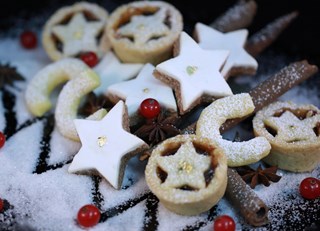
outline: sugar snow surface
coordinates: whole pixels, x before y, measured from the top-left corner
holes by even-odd
[[[46,119],[35,120],[27,111],[24,103],[23,92],[29,80],[42,68],[50,63],[41,46],[34,50],[25,50],[20,47],[17,39],[1,39],[0,44],[0,62],[12,64],[26,78],[25,82],[18,83],[7,89],[17,98],[13,109],[16,114],[17,126],[3,148],[0,151],[0,197],[9,202],[10,206],[4,213],[0,213],[0,229],[14,230],[17,226],[25,230],[28,226],[32,230],[62,230],[79,231],[83,229],[78,226],[75,220],[79,208],[88,203],[98,203],[103,213],[107,211],[104,215],[104,220],[90,230],[96,231],[101,230],[152,230],[155,224],[159,231],[178,230],[195,227],[201,230],[212,230],[213,217],[223,214],[228,214],[235,218],[237,225],[237,231],[243,228],[252,229],[252,227],[247,226],[239,214],[224,197],[211,212],[190,217],[177,215],[170,212],[150,194],[143,175],[145,163],[135,158],[128,162],[124,179],[123,188],[119,191],[112,188],[106,180],[85,175],[69,174],[67,170],[73,155],[78,151],[80,144],[69,141],[62,137],[54,128],[47,141],[43,139],[43,133],[49,125]],[[320,172],[319,167],[311,173],[297,174],[279,171],[283,176],[279,183],[272,183],[270,187],[258,186],[255,192],[272,208],[270,212],[270,221],[277,227],[285,226],[282,219],[284,209],[289,209],[293,205],[299,204],[299,211],[307,210],[305,202],[299,195],[297,191],[298,183],[305,177],[311,175],[319,178]],[[305,101],[319,105],[319,100],[314,91],[299,87],[288,92],[286,97],[292,100]],[[6,110],[1,99],[0,102],[0,130],[5,129],[7,119],[5,118]],[[257,78],[245,77],[241,80],[253,86],[264,78],[266,74],[261,73]],[[49,156],[44,160],[47,168],[36,171],[37,167],[44,163],[38,163],[39,157],[47,152]],[[293,213],[290,219],[296,221],[303,218]],[[275,66],[274,71],[278,70]]]

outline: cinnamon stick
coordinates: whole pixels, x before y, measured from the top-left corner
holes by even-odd
[[[235,126],[242,121],[247,118],[251,116],[264,107],[273,102],[289,90],[300,83],[312,76],[318,71],[318,67],[314,65],[309,64],[307,60],[303,60],[292,63],[285,67],[275,74],[248,92],[252,98],[255,108],[253,112],[245,117],[233,119],[228,120],[221,126],[220,131],[222,133]]]
[[[258,196],[253,189],[244,182],[239,174],[233,168],[228,168],[227,173],[228,177],[228,181],[226,190],[225,195],[226,197],[236,209],[238,209],[242,216],[243,216],[247,223],[253,226],[261,226],[266,224],[269,222],[268,217],[268,212],[269,208],[266,205]]]

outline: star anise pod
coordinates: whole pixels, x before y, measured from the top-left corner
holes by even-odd
[[[180,134],[180,130],[177,128],[179,121],[179,117],[175,114],[167,116],[165,111],[161,111],[158,116],[152,119],[146,119],[144,124],[134,132],[134,134],[141,138],[151,146],[153,146],[166,139],[174,136]]]
[[[19,73],[17,72],[16,68],[12,66],[9,63],[5,64],[1,64],[0,62],[0,88],[4,87],[7,84],[12,86],[14,81],[22,81],[24,80],[23,76]]]
[[[79,112],[81,114],[85,116],[88,116],[92,114],[102,108],[111,108],[112,106],[112,105],[103,94],[98,96],[94,93],[92,92],[88,94],[86,99],[82,107],[80,107]]]
[[[278,168],[275,166],[273,166],[262,169],[261,165],[260,164],[256,170],[248,166],[244,166],[237,168],[237,171],[242,178],[245,182],[250,183],[250,186],[253,190],[258,184],[262,184],[268,187],[270,185],[270,181],[273,182],[278,182],[281,178],[282,177],[276,174]]]

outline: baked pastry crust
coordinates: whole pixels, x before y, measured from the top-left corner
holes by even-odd
[[[125,4],[114,10],[110,16],[105,33],[106,33],[113,49],[122,62],[139,63],[151,63],[155,65],[171,57],[172,56],[173,44],[178,37],[183,28],[183,22],[181,13],[176,8],[170,4],[162,1],[138,1]]]
[[[105,9],[96,4],[87,2],[79,2],[69,6],[63,7],[56,11],[48,20],[45,24],[42,35],[42,43],[45,50],[50,58],[55,61],[65,57],[74,57],[82,52],[86,52],[90,51],[95,52],[100,59],[110,48],[110,44],[108,40],[104,37],[103,33],[109,14]],[[64,49],[58,48],[57,41],[60,40],[56,34],[55,27],[59,26],[63,26],[67,27],[68,25],[76,15],[81,18],[89,18],[88,25],[89,26],[81,28],[88,31],[79,31],[78,33],[74,32],[75,40],[83,39],[81,43],[69,42],[74,46],[73,51],[78,53],[72,55],[68,52],[64,51]],[[81,29],[79,25],[75,27]],[[98,37],[103,36],[100,38]]]
[[[217,148],[215,144],[206,138],[201,138],[195,135],[179,135],[166,140],[157,146],[153,151],[146,167],[145,174],[147,183],[152,192],[156,195],[164,206],[171,211],[183,215],[195,215],[208,210],[216,204],[224,195],[227,183],[227,160],[225,155],[221,149]]]
[[[196,134],[202,137],[205,137],[216,142],[218,146],[222,148],[228,159],[228,167],[236,167],[255,163],[269,154],[271,147],[266,138],[262,137],[256,137],[248,141],[236,142],[224,139],[220,133],[220,128],[223,123],[227,121],[227,119],[240,118],[250,114],[254,111],[255,107],[250,94],[246,93],[242,93],[222,98],[216,100],[204,109],[201,113],[196,125]]]
[[[262,160],[271,165],[275,165],[282,169],[295,172],[300,172],[311,171],[317,166],[320,161],[320,139],[319,135],[320,125],[320,110],[315,106],[311,104],[298,104],[288,101],[277,101],[264,108],[256,114],[253,120],[253,124],[254,134],[257,136],[265,136],[270,143],[272,147],[270,154]]]

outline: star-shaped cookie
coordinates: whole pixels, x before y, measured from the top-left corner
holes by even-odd
[[[197,23],[195,26],[195,33],[200,45],[203,49],[208,49],[212,50],[219,49],[217,50],[223,49],[231,51],[229,55],[225,64],[223,67],[222,72],[223,76],[227,79],[229,76],[233,76],[241,74],[255,74],[258,67],[258,63],[252,56],[248,54],[244,48],[248,34],[248,30],[244,29],[233,31],[226,33],[221,33],[221,32],[201,23]]]
[[[128,108],[129,117],[136,113],[140,105],[143,100],[149,98],[153,98],[157,100],[163,107],[170,110],[177,111],[176,103],[172,89],[159,80],[153,76],[154,66],[151,64],[145,64],[141,71],[135,79],[116,84],[111,85],[107,90],[107,96],[114,98],[125,100],[125,102]]]
[[[148,145],[143,141],[128,131],[128,123],[125,119],[127,114],[125,105],[123,101],[119,101],[101,121],[95,121],[80,119],[75,119],[75,125],[82,144],[81,148],[74,158],[68,170],[70,173],[83,172],[94,170],[98,171],[115,189],[120,189],[123,179],[126,162],[138,152],[148,148]]]
[[[316,134],[313,129],[317,125],[318,121],[316,117],[312,117],[301,120],[290,111],[286,111],[279,117],[272,117],[265,120],[264,123],[270,127],[277,131],[276,138],[289,143],[303,141],[313,141],[311,140],[317,141],[318,138]]]
[[[165,156],[160,156],[157,161],[159,166],[167,173],[167,177],[165,181],[162,185],[162,187],[181,188],[179,187],[187,186],[198,190],[203,189],[206,187],[204,172],[209,169],[211,161],[211,157],[203,155],[199,155],[196,151],[191,140],[189,140],[181,145],[177,152],[173,155]]]
[[[118,33],[122,36],[126,36],[132,38],[134,43],[138,45],[144,45],[150,40],[168,35],[171,32],[167,25],[165,25],[166,12],[164,9],[160,9],[158,12],[153,15],[137,15],[132,17],[130,22],[123,27],[119,28]]]
[[[157,65],[154,73],[155,77],[171,86],[174,90],[177,98],[177,102],[180,114],[184,114],[189,111],[201,101],[203,96],[209,96],[212,98],[219,98],[233,94],[228,84],[219,71],[227,59],[229,52],[225,50],[205,50],[200,47],[186,32],[182,32],[179,41],[179,54],[175,57]]]
[[[133,63],[122,63],[113,52],[109,51],[103,58],[94,69],[96,72],[100,77],[101,81],[101,85],[93,91],[98,95],[100,94],[104,94],[108,93],[106,91],[109,86],[113,84],[128,80],[136,76],[139,72],[143,66],[143,64]]]
[[[102,31],[104,24],[103,22],[97,21],[90,22],[85,19],[83,13],[79,12],[73,15],[69,23],[65,25],[55,25],[52,29],[53,34],[59,38],[63,44],[63,54],[66,56],[74,56],[80,53],[80,51],[97,51],[97,45],[96,36]]]

